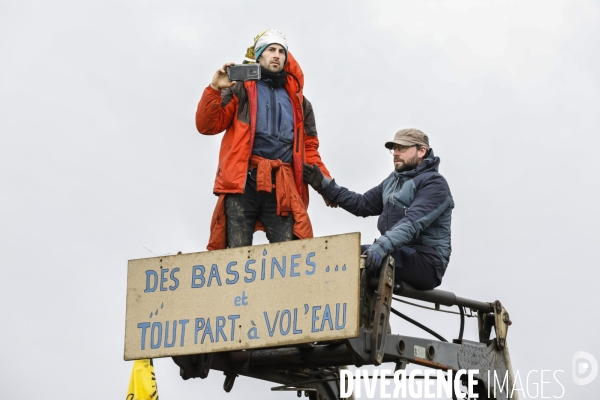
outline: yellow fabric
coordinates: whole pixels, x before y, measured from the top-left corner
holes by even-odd
[[[245,56],[246,58],[247,59],[242,62],[245,64],[255,63],[255,54],[254,50],[257,42],[260,37],[265,33],[271,29],[272,28],[269,28],[261,32],[254,38],[254,42],[253,45],[247,48],[247,51]]]
[[[134,363],[127,394],[126,400],[159,400],[154,370],[154,368],[150,359],[143,359],[141,360],[135,360]]]

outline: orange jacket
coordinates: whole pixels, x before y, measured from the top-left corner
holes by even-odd
[[[243,193],[248,173],[248,165],[252,150],[256,129],[257,103],[257,94],[256,81],[237,82],[233,87],[219,91],[208,86],[204,91],[196,112],[196,127],[201,134],[214,135],[226,130],[221,143],[218,166],[213,190],[214,194]],[[302,168],[304,163],[317,164],[325,176],[331,177],[318,152],[319,143],[311,104],[303,95],[304,76],[300,67],[289,51],[285,69],[288,73],[285,87],[290,97],[294,114],[294,138],[292,168],[295,186],[306,207],[308,206],[308,186],[303,183]]]
[[[279,160],[270,160],[254,155],[250,158],[250,168],[257,168],[257,191],[271,193],[275,188],[277,201],[277,215],[286,216],[291,212],[294,218],[293,234],[300,239],[313,238],[312,226],[304,203],[300,197],[295,186],[291,164],[284,163]],[[220,194],[211,221],[211,233],[207,250],[225,249],[227,247],[225,201],[226,194]],[[263,224],[256,220],[255,230],[264,230]],[[274,169],[276,182],[272,184],[272,173]]]

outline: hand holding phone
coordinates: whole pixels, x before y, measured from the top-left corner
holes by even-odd
[[[227,70],[230,66],[234,66],[236,63],[230,62],[231,63],[226,63],[219,69],[215,73],[210,84],[211,88],[215,90],[219,90],[232,87],[236,83],[228,80]]]

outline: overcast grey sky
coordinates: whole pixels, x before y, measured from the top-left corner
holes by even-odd
[[[557,376],[566,389],[565,399],[596,399],[600,388],[600,378],[586,386],[576,386],[571,379],[571,358],[576,351],[587,351],[599,359],[598,275],[600,167],[595,158],[600,139],[600,3],[596,1],[306,1],[302,2],[182,1],[52,1],[0,0],[0,240],[3,257],[1,270],[0,389],[1,399],[109,399],[125,397],[132,364],[123,360],[127,260],[168,253],[205,251],[215,199],[211,192],[221,136],[205,137],[195,132],[194,117],[197,102],[215,70],[226,61],[240,62],[255,35],[269,26],[283,31],[305,74],[305,92],[315,108],[323,160],[339,184],[364,192],[379,183],[392,169],[392,159],[383,145],[399,128],[418,127],[428,134],[455,199],[452,258],[441,288],[479,301],[501,300],[514,320],[507,336],[514,366],[524,380],[530,370],[565,370]],[[268,389],[276,385],[239,378],[229,396],[222,391],[222,374],[213,370],[208,379],[183,381],[170,358],[155,361],[161,400],[212,398],[280,399],[295,397],[295,393],[277,394]],[[366,243],[377,237],[376,218],[358,219],[341,210],[330,210],[314,195],[309,209],[316,236],[360,231]],[[457,336],[457,318],[398,306],[448,337]],[[426,333],[394,320],[393,332],[427,337]],[[468,321],[465,337],[477,338],[476,322]],[[561,395],[561,388],[550,384],[546,396]]]

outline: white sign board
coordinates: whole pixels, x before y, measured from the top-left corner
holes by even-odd
[[[135,260],[130,260],[128,266],[125,342],[125,360],[247,349],[350,338],[358,336],[359,314],[360,254],[360,233],[353,233],[312,239],[221,250]]]

